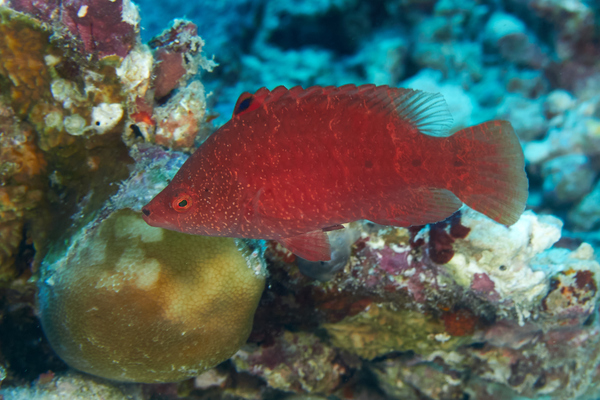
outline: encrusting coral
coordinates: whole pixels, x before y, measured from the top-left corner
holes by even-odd
[[[35,144],[35,133],[28,124],[20,122],[11,109],[6,107],[0,102],[0,263],[0,282],[7,283],[17,274],[14,263],[16,254],[24,236],[24,217],[26,213],[38,206],[43,197],[44,182],[42,177],[46,167],[46,162]]]
[[[83,2],[79,0],[41,2],[26,0],[0,2],[0,121],[3,128],[0,172],[2,176],[0,239],[0,270],[10,271],[18,247],[24,238],[33,242],[41,259],[50,237],[68,238],[72,233],[90,220],[117,188],[115,183],[127,178],[132,161],[127,149],[141,141],[158,142],[168,147],[191,149],[205,119],[205,94],[202,84],[196,79],[199,66],[209,70],[216,64],[201,55],[203,42],[192,23],[184,21],[165,31],[154,55],[150,47],[140,44],[138,7],[129,0]],[[161,69],[160,49],[174,51],[185,64],[185,77],[172,77],[172,71]],[[179,89],[171,101],[158,105],[154,98],[155,91],[165,86],[164,81],[170,82],[169,90]],[[8,281],[13,276],[8,272],[3,280]]]

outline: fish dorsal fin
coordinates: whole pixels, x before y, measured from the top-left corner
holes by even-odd
[[[450,136],[450,130],[453,120],[443,96],[439,93],[434,94],[416,90],[369,84],[359,86],[348,84],[339,87],[331,86],[313,86],[305,89],[300,86],[295,86],[290,89],[280,86],[270,91],[264,87],[252,94],[246,91],[239,97],[234,110],[234,117],[253,111],[265,104],[269,111],[275,112],[279,109],[288,109],[290,102],[294,102],[299,104],[308,103],[315,107],[331,108],[335,106],[341,109],[356,107],[375,112],[381,112],[385,114],[395,113],[398,117],[412,125],[422,133],[432,136],[443,137]]]
[[[295,254],[309,261],[329,261],[331,258],[331,251],[328,236],[321,230],[317,230],[291,237],[278,239],[277,241]]]
[[[418,90],[399,88],[394,88],[387,86],[364,85],[360,86],[348,85],[339,88],[339,92],[344,92],[350,96],[359,99],[364,102],[364,106],[369,109],[375,111],[379,110],[385,113],[393,113],[416,128],[422,133],[432,136],[441,137],[450,136],[450,130],[453,120],[443,96],[438,93],[429,93]]]
[[[439,93],[429,93],[417,90],[407,89],[398,89],[390,88],[389,90],[394,94],[394,98],[393,102],[398,116],[407,121],[408,121],[422,133],[432,136],[439,137],[445,137],[450,136],[450,127],[452,126],[453,120],[443,96]]]
[[[395,113],[398,117],[412,125],[422,133],[432,136],[441,137],[450,136],[450,130],[453,120],[446,103],[442,95],[429,93],[418,90],[380,86],[370,84],[358,86],[350,84],[338,87],[332,86],[313,86],[306,89],[298,86],[288,89],[282,86],[276,88],[265,96],[261,93],[264,102],[270,111],[275,112],[279,109],[289,109],[289,102],[308,103],[316,107],[330,108],[335,106],[344,109],[356,107],[373,112],[380,112],[386,114]],[[262,88],[254,95],[259,98],[259,92],[268,90]]]

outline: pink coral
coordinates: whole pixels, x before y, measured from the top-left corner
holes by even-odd
[[[136,7],[127,0],[95,1],[73,0],[67,0],[62,3],[62,22],[73,35],[82,41],[86,53],[95,54],[100,58],[111,55],[126,56],[135,44],[138,28],[136,19],[137,13]]]
[[[63,1],[55,0],[9,0],[9,5],[13,9],[30,15],[44,22],[58,22],[64,26],[70,34],[81,41],[84,53],[96,55],[99,59],[113,54],[124,58],[136,43],[136,38],[139,31],[138,23],[139,17],[136,6],[128,0],[67,0]]]
[[[213,65],[199,56],[205,43],[197,34],[197,29],[196,25],[188,21],[182,20],[175,20],[172,27],[166,30],[159,36],[153,39],[149,44],[155,51],[155,58],[157,62],[154,69],[154,76],[155,98],[158,99],[165,97],[173,90],[184,83],[197,72],[198,67],[202,66],[210,71]]]
[[[8,3],[11,8],[17,11],[29,14],[45,22],[48,22],[56,15],[59,8],[59,0],[10,0]]]
[[[186,74],[186,70],[184,67],[184,61],[181,54],[162,48],[155,52],[155,57],[158,62],[154,70],[155,78],[155,98],[159,99],[164,97],[170,93],[173,89],[177,87],[181,78]]]
[[[496,302],[500,300],[500,296],[495,289],[495,284],[487,274],[483,273],[475,273],[470,288],[472,290],[477,294],[492,302]]]

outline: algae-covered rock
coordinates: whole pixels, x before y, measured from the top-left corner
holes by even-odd
[[[238,370],[245,371],[265,379],[270,386],[285,391],[295,391],[309,393],[330,393],[341,384],[343,375],[348,371],[339,358],[338,351],[322,342],[314,335],[302,332],[294,333],[285,331],[284,334],[275,339],[275,343],[270,346],[256,348],[252,351],[244,349],[240,351],[231,359]]]
[[[272,260],[270,284],[257,313],[272,332],[284,326],[284,337],[300,336],[296,331],[318,327],[320,345],[338,352],[340,360],[356,357],[376,376],[379,388],[390,398],[417,399],[491,398],[498,399],[550,397],[558,399],[585,398],[597,388],[599,354],[597,312],[600,267],[589,244],[583,243],[576,249],[552,247],[560,239],[562,223],[555,217],[527,212],[511,227],[502,226],[466,207],[446,221],[426,227],[394,228],[363,222],[351,224],[361,237],[351,246],[350,261],[326,282],[308,279],[272,246],[266,255]],[[293,376],[294,366],[302,365],[306,351],[276,351],[277,344],[286,342],[278,337],[272,339],[258,323],[251,337],[263,344],[251,353],[252,365],[235,362],[248,372],[266,378],[268,386],[281,388],[275,378]],[[305,369],[296,382],[314,380],[325,368]],[[358,389],[350,383],[343,383],[335,394]],[[358,370],[356,364],[345,364],[347,377]],[[285,390],[302,392],[298,387],[286,381]],[[291,349],[296,342],[288,341]]]
[[[230,357],[246,340],[251,330],[253,317],[264,286],[264,275],[262,259],[258,252],[253,252],[244,242],[230,238],[218,238],[187,235],[148,226],[135,211],[124,209],[115,212],[83,229],[74,239],[65,253],[47,257],[42,266],[39,301],[44,331],[58,355],[74,368],[99,376],[121,381],[154,382],[176,381],[197,375]]]
[[[396,351],[413,351],[418,354],[428,354],[439,349],[452,349],[468,342],[468,335],[462,336],[452,336],[447,333],[447,328],[443,320],[417,311],[399,310],[392,304],[373,304],[364,311],[354,316],[348,317],[339,323],[323,325],[331,337],[332,343],[337,347],[366,359],[372,359]]]
[[[463,395],[462,379],[458,373],[451,374],[445,373],[442,368],[433,364],[402,365],[392,360],[386,360],[375,364],[372,370],[377,377],[383,390],[394,398],[406,400],[417,400],[421,398],[420,394],[425,395],[429,399],[461,399]],[[416,387],[421,390],[415,390]]]

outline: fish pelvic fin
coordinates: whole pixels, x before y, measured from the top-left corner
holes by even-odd
[[[331,250],[328,235],[321,230],[316,230],[299,235],[291,237],[276,239],[280,244],[298,256],[310,261],[329,261],[331,258]]]
[[[528,195],[528,181],[524,168],[524,155],[518,139],[509,121],[494,120],[458,131],[448,139],[453,142],[455,158],[450,163],[450,168],[464,169],[464,174],[452,184],[450,190],[470,207],[484,214],[494,220],[508,226],[513,224],[519,219],[525,208]]]

